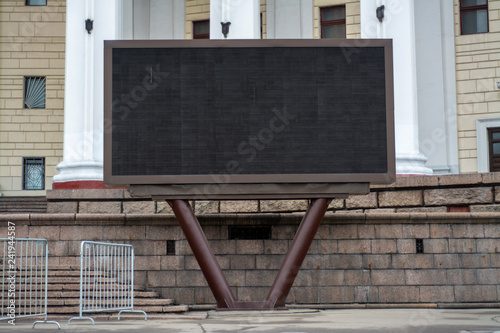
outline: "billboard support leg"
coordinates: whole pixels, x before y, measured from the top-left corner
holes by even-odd
[[[331,199],[313,199],[298,229],[286,256],[266,300],[271,308],[280,308],[285,306],[285,301],[306,255],[317,231],[331,201]]]
[[[203,231],[187,200],[167,200],[178,220],[180,225],[216,300],[218,309],[223,310],[279,309],[285,307],[285,301],[311,244],[332,199],[313,199],[302,221],[265,302],[240,302],[236,301],[227,281],[210,247]]]
[[[211,250],[207,240],[203,231],[187,200],[167,200],[168,204],[171,206],[191,248],[214,296],[216,300],[218,308],[235,308],[235,298],[215,257]]]

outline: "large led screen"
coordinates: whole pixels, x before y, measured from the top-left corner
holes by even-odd
[[[392,63],[392,45],[390,40],[271,40],[227,41],[105,41],[105,183],[111,185],[148,184],[216,184],[221,175],[231,184],[270,184],[347,183],[352,182],[387,183],[394,179],[394,141]]]

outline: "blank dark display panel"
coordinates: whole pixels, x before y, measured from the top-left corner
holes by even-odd
[[[388,115],[387,94],[392,95],[392,78],[389,86],[386,80],[387,55],[385,46],[375,46],[362,48],[354,46],[334,47],[327,46],[233,47],[229,43],[224,47],[183,47],[112,47],[111,62],[111,116],[105,116],[112,121],[111,176],[123,176],[136,183],[145,183],[134,176],[159,176],[149,178],[148,183],[170,183],[160,176],[213,175],[275,175],[387,174],[391,168],[391,148],[388,138],[392,136]],[[187,177],[176,177],[174,183],[194,183]],[[249,177],[251,183],[260,182],[258,177]]]

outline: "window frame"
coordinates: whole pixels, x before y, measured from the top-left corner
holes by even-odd
[[[346,24],[346,6],[344,5],[336,5],[334,6],[320,7],[319,19],[320,27],[320,38],[323,39],[323,27],[327,26],[336,25],[343,25],[347,28]],[[329,9],[333,9],[335,8],[344,8],[344,17],[343,19],[335,20],[331,20],[327,21],[323,20],[324,12],[324,11]],[[345,36],[342,38],[346,38],[346,35]],[[346,30],[346,34],[347,33],[347,29]]]
[[[207,34],[199,34],[199,36],[196,32],[196,24],[201,23],[208,23],[210,27],[210,20],[208,19],[205,20],[202,20],[192,21],[192,28],[193,30],[192,39],[210,39],[210,32]]]
[[[489,17],[488,0],[486,0],[486,4],[484,5],[480,5],[464,7],[462,5],[462,0],[459,0],[460,25],[460,35],[470,35],[475,34],[488,33],[489,31]],[[480,10],[486,10],[486,32],[476,32],[463,34],[463,13],[466,12],[475,12]]]
[[[41,191],[45,190],[45,186],[46,166],[46,161],[45,157],[23,157],[22,174],[22,190],[25,191]],[[40,160],[43,167],[42,166],[41,184],[41,188],[27,188],[26,183],[27,185],[27,178],[26,167],[28,163],[26,162],[29,160]]]
[[[45,76],[24,76],[23,79],[23,109],[29,110],[40,109],[46,109],[47,107],[47,77]],[[44,94],[44,100],[43,107],[27,107],[26,102],[27,92],[27,80],[32,79],[42,79],[43,77],[44,87],[43,86]]]
[[[487,132],[488,128],[500,127],[500,117],[494,118],[482,118],[476,119],[476,125],[477,157],[477,169],[479,173],[489,172],[489,151],[488,134]]]
[[[500,171],[500,166],[499,164],[498,170],[494,170],[494,165],[495,165],[494,161],[494,157],[496,156],[500,159],[500,154],[494,154],[493,151],[493,145],[496,143],[500,143],[500,139],[493,139],[493,134],[498,133],[500,133],[500,127],[491,127],[487,129],[488,141],[488,148],[489,168],[489,172],[496,172]]]

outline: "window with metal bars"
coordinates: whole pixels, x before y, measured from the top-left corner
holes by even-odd
[[[417,254],[421,254],[424,253],[424,244],[423,239],[416,239],[416,252]]]
[[[46,77],[24,77],[24,108],[31,109],[45,109],[46,91]]]
[[[320,8],[320,16],[321,34],[321,38],[346,38],[346,18],[345,5],[336,6],[326,7]]]
[[[210,21],[208,20],[201,20],[199,21],[193,21],[193,39],[209,39],[210,37]]]
[[[500,171],[500,126],[495,128],[488,128],[488,134],[489,154],[489,164],[490,172]]]
[[[45,190],[45,157],[23,157],[23,190]]]
[[[481,33],[485,33],[489,31],[488,24],[488,0],[460,0],[460,11],[461,33],[463,35]]]

